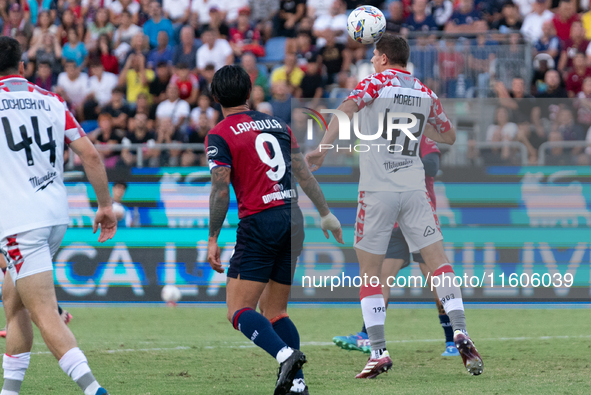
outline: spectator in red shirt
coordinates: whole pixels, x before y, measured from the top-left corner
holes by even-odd
[[[178,87],[180,99],[188,102],[192,106],[197,105],[197,100],[199,93],[199,83],[198,79],[195,75],[191,73],[187,64],[182,63],[177,66],[175,74],[171,77],[170,84],[174,84]]]
[[[590,42],[585,38],[585,31],[580,21],[575,21],[572,25],[569,39],[565,40],[558,65],[558,70],[564,73],[570,71],[573,65],[573,59],[577,53],[583,53],[591,56],[591,48],[589,45]]]
[[[112,42],[108,35],[104,34],[99,37],[98,44],[98,51],[100,55],[100,59],[105,71],[115,74],[119,74],[119,63],[117,57],[113,55],[112,50]]]
[[[566,86],[567,92],[569,97],[575,97],[582,89],[583,82],[586,77],[591,77],[591,68],[587,67],[585,54],[579,52],[575,56],[573,62],[573,69],[568,75],[566,79]]]
[[[445,50],[440,52],[438,61],[439,63],[439,67],[440,79],[444,82],[446,87],[447,97],[455,97],[456,93],[457,83],[458,78],[464,69],[464,58],[461,53],[456,51],[455,46],[456,40],[449,39],[444,42],[446,42],[446,46]]]
[[[265,55],[264,47],[261,44],[260,32],[256,28],[252,26],[249,19],[251,11],[249,7],[244,7],[239,10],[239,14],[236,26],[229,29],[229,42],[236,57],[240,57],[244,53],[249,52],[253,53],[256,57],[261,57]]]
[[[558,7],[554,17],[553,22],[557,35],[561,40],[565,41],[569,39],[570,35],[571,27],[574,22],[579,20],[579,17],[576,13],[576,3],[573,1],[561,0]]]

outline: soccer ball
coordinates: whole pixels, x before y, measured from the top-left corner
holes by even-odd
[[[113,202],[112,207],[113,211],[115,215],[118,220],[122,219],[125,215],[125,209],[122,204],[115,202]]]
[[[376,7],[365,5],[367,6],[361,6],[352,11],[348,18],[347,29],[350,37],[357,42],[364,44],[372,44],[378,41],[384,33],[386,28],[386,20],[382,12]]]
[[[173,285],[167,285],[162,288],[161,295],[162,300],[166,302],[173,305],[181,299],[181,293],[179,289],[175,286]]]

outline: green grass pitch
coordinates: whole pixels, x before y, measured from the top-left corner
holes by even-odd
[[[353,378],[363,367],[368,357],[359,352],[342,350],[331,344],[332,337],[358,331],[361,324],[361,313],[359,308],[313,308],[295,307],[290,310],[290,316],[299,328],[304,351],[309,360],[304,370],[311,394],[591,394],[591,316],[586,309],[552,310],[532,309],[467,309],[468,329],[483,357],[485,368],[483,375],[474,378],[464,370],[460,357],[446,358],[439,356],[444,349],[443,336],[435,309],[389,309],[386,326],[388,348],[394,362],[393,370],[373,380],[358,380]],[[273,394],[277,363],[260,349],[256,348],[227,322],[224,308],[187,307],[173,308],[158,307],[92,308],[70,308],[74,318],[70,325],[98,380],[113,395],[216,394]],[[78,387],[62,372],[36,332],[31,363],[20,394],[80,394]]]

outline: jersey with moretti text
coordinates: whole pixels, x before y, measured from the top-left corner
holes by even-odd
[[[237,199],[240,219],[270,208],[282,206],[289,208],[292,203],[297,203],[297,192],[291,176],[291,153],[297,153],[300,149],[288,126],[282,121],[277,118],[255,111],[247,111],[228,116],[208,133],[206,140],[208,161],[211,170],[219,166],[231,167],[231,180]]]
[[[57,95],[40,88],[19,76],[0,77],[0,158],[0,234],[1,238],[29,230],[49,226],[69,224],[67,193],[63,180],[63,159],[64,145],[85,135],[82,129],[68,109],[64,101]]]
[[[359,156],[360,166],[359,191],[388,191],[399,192],[417,190],[425,190],[425,178],[424,169],[419,155],[421,138],[427,123],[432,124],[439,133],[444,133],[450,130],[452,126],[443,109],[437,96],[416,78],[405,71],[390,69],[374,74],[365,78],[350,94],[347,99],[355,102],[359,108],[359,133],[365,135],[379,135],[375,140],[359,140],[371,149],[362,149]],[[416,124],[407,130],[414,138],[413,140],[399,128],[394,128],[390,136],[388,136],[388,113],[396,113],[400,115],[391,116],[392,124],[412,124],[412,118],[406,114],[412,114],[416,120]]]

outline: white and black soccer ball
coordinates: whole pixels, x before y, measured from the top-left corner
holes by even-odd
[[[162,289],[161,293],[161,297],[163,301],[168,302],[166,303],[174,304],[179,301],[180,301],[182,296],[180,291],[177,286],[171,285],[165,285]]]
[[[376,7],[365,5],[366,6],[361,6],[352,11],[348,18],[347,29],[349,36],[356,41],[363,44],[373,44],[381,38],[386,29],[386,20],[382,12]]]

